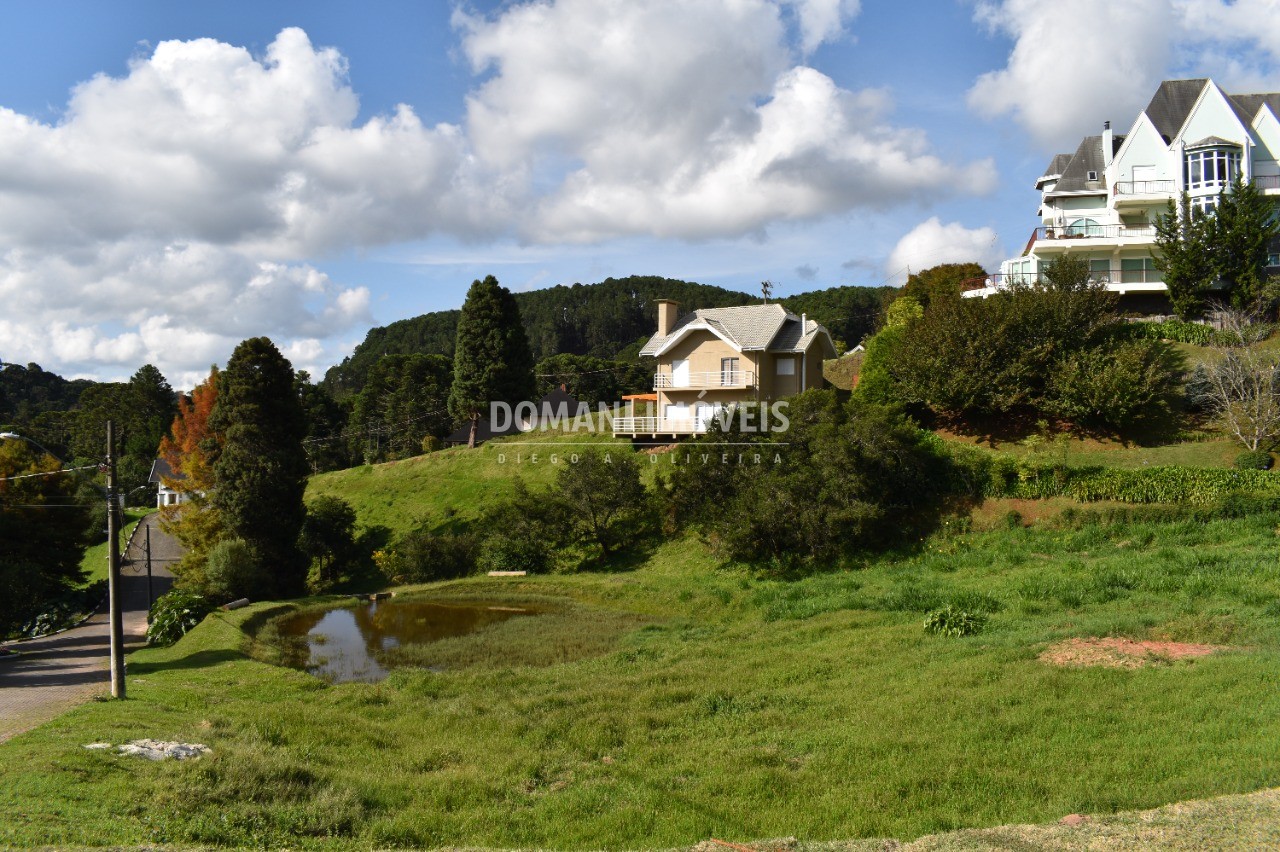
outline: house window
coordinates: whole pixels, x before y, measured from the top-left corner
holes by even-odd
[[[1121,283],[1147,283],[1160,281],[1159,272],[1156,268],[1152,257],[1141,258],[1121,259]]]
[[[1240,172],[1241,153],[1238,148],[1209,148],[1187,151],[1184,160],[1184,181],[1186,188],[1192,191],[1205,188],[1218,189],[1230,184]]]
[[[1072,237],[1094,237],[1103,235],[1103,228],[1096,220],[1089,218],[1081,218],[1073,221],[1066,230],[1066,235]]]
[[[1092,282],[1099,283],[1109,283],[1111,278],[1110,271],[1110,261],[1107,259],[1092,259],[1089,261],[1090,271],[1089,277]]]
[[[796,373],[796,367],[794,358],[788,357],[778,357],[776,361],[776,374],[779,376],[794,376]]]
[[[1219,195],[1196,196],[1190,199],[1190,205],[1195,214],[1202,215],[1211,215],[1215,214],[1219,201]]]
[[[735,357],[721,358],[721,381],[723,386],[734,386],[741,383],[742,376],[739,371],[739,359]]]
[[[1266,266],[1269,267],[1280,267],[1280,253],[1275,253],[1273,252],[1268,255]]]

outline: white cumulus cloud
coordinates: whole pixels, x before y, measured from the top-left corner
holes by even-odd
[[[921,131],[894,124],[890,91],[844,88],[802,61],[810,52],[841,37],[860,9],[853,0],[556,0],[506,5],[488,17],[454,13],[460,48],[477,76],[461,124],[428,124],[406,104],[362,121],[344,57],[337,48],[316,46],[300,28],[283,29],[261,55],[212,39],[162,42],[118,76],[99,74],[75,87],[56,121],[0,109],[0,295],[9,310],[0,325],[0,360],[33,360],[64,372],[121,375],[150,360],[181,385],[228,355],[237,340],[266,333],[313,372],[341,355],[339,341],[373,323],[367,285],[330,280],[320,259],[340,252],[442,236],[471,243],[513,239],[554,247],[637,236],[689,240],[763,235],[771,225],[990,189],[995,181],[992,162],[954,162],[936,152]]]
[[[978,263],[989,271],[996,269],[1004,255],[1003,249],[994,230],[987,227],[971,229],[955,222],[943,224],[937,217],[932,217],[918,225],[900,239],[890,254],[885,266],[886,273],[895,284],[905,283],[909,271],[915,272],[944,263]]]
[[[1147,103],[1161,80],[1166,78],[1211,76],[1230,91],[1275,90],[1280,51],[1280,0],[1073,0],[1068,5],[1054,0],[980,0],[974,14],[979,21],[1015,42],[1005,67],[980,76],[968,93],[969,108],[988,119],[1011,115],[1042,146],[1064,151],[1073,149],[1083,134],[1100,132],[1102,120],[1112,119],[1122,133]]]

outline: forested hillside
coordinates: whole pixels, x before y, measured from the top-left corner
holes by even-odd
[[[42,414],[65,411],[73,407],[83,390],[94,383],[88,380],[68,380],[54,373],[46,371],[36,364],[29,364],[25,367],[13,363],[0,367],[0,424],[31,420]]]
[[[515,294],[533,355],[539,361],[563,353],[613,359],[651,334],[656,326],[656,299],[680,301],[681,311],[750,304],[760,296],[719,287],[654,276],[633,276],[586,285],[565,285]],[[348,358],[328,371],[322,384],[339,399],[361,390],[374,363],[387,354],[434,354],[452,357],[458,310],[430,313],[370,330],[365,339]],[[884,303],[896,289],[841,286],[780,299],[792,312],[805,313],[827,326],[836,338],[852,346],[874,330]]]

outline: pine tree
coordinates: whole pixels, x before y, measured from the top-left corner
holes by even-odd
[[[491,275],[482,280],[475,280],[469,290],[458,321],[454,360],[454,376],[448,400],[449,412],[458,421],[470,421],[469,447],[474,447],[479,418],[492,402],[514,403],[531,398],[534,388],[533,361],[517,305],[512,295]]]
[[[293,368],[267,337],[247,339],[238,345],[221,376],[217,403],[208,427],[222,436],[221,450],[214,465],[213,505],[219,511],[226,536],[245,540],[256,555],[259,573],[258,596],[290,597],[305,591],[306,562],[297,544],[305,513],[303,500],[308,464],[302,442],[306,432],[305,416],[296,392]]]
[[[1263,295],[1269,246],[1280,230],[1274,203],[1260,192],[1252,182],[1246,182],[1238,175],[1232,186],[1221,193],[1216,211],[1211,220],[1209,244],[1212,250],[1213,265],[1216,276],[1228,289],[1231,306],[1237,310],[1251,312],[1256,309]]]
[[[1204,312],[1207,292],[1216,277],[1212,250],[1211,223],[1208,218],[1192,210],[1189,197],[1185,192],[1176,208],[1172,198],[1168,203],[1167,212],[1157,217],[1155,243],[1158,253],[1153,252],[1154,264],[1162,273],[1173,310],[1181,320],[1198,319]]]

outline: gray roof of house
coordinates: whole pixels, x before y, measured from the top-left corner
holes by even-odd
[[[1070,162],[1073,155],[1070,153],[1060,153],[1055,156],[1044,172],[1044,176],[1061,175]]]
[[[1105,168],[1102,146],[1102,135],[1085,137],[1067,165],[1063,170],[1060,178],[1051,194],[1071,192],[1106,191]],[[1123,141],[1124,135],[1113,135],[1113,153]],[[1089,171],[1097,172],[1098,179],[1094,181],[1087,180]]]
[[[1197,79],[1163,81],[1145,111],[1148,117],[1166,142],[1170,142],[1182,127],[1201,92],[1208,81],[1206,77]]]
[[[154,462],[147,482],[160,485],[162,477],[175,481],[181,481],[187,477],[183,474],[174,472],[168,462],[162,458],[156,458]]]
[[[1240,143],[1227,140],[1217,136],[1209,136],[1195,142],[1187,144],[1187,148],[1213,147],[1232,146],[1240,148]]]
[[[640,351],[641,355],[655,355],[674,336],[691,323],[700,321],[711,327],[743,350],[802,351],[816,335],[827,330],[813,320],[808,320],[806,329],[801,330],[801,318],[789,312],[779,303],[722,308],[699,309],[677,318],[671,333],[666,336],[654,335]]]
[[[1246,125],[1250,125],[1264,105],[1269,106],[1273,113],[1280,119],[1280,93],[1254,93],[1256,94],[1234,95],[1229,96],[1234,105],[1238,106],[1248,118],[1243,119]]]

